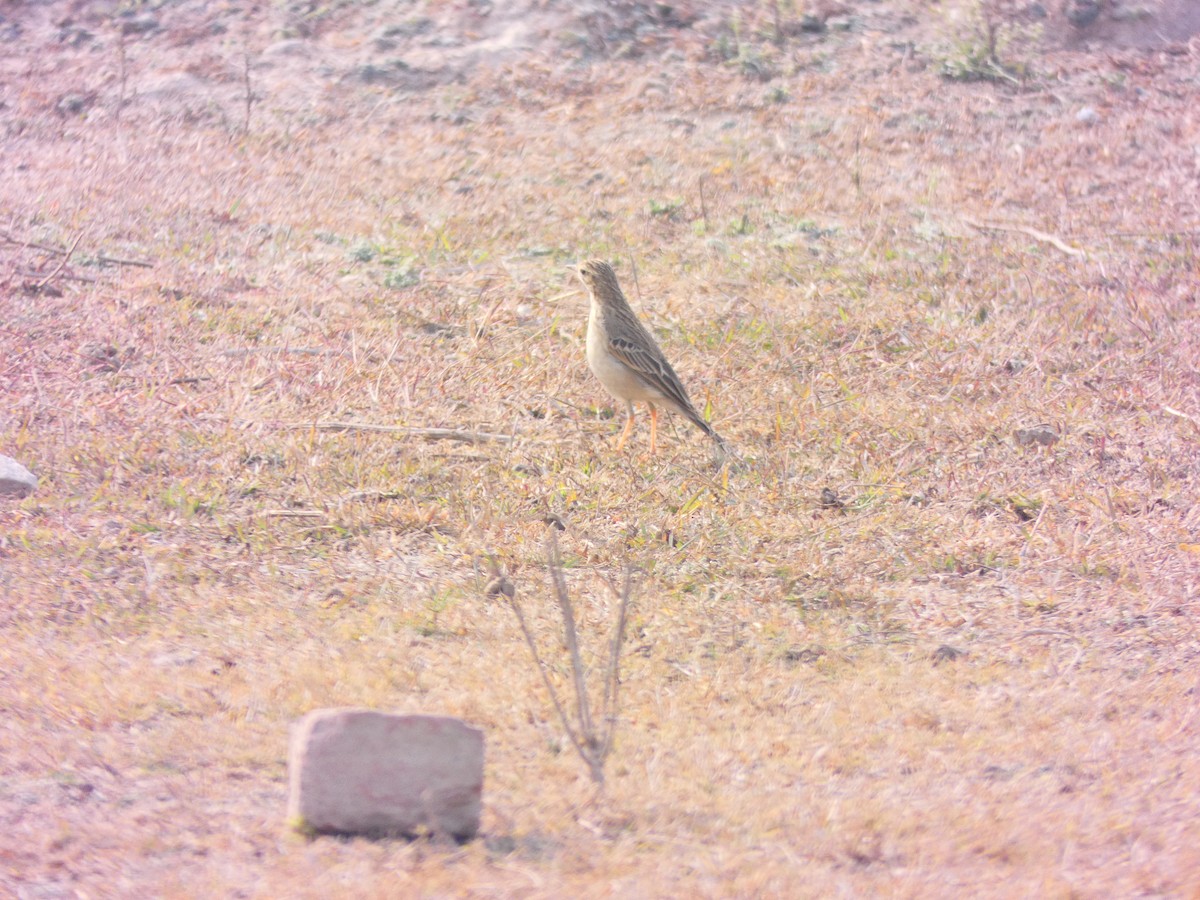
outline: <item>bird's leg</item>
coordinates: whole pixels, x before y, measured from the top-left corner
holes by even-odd
[[[634,425],[634,406],[632,401],[627,401],[628,412],[626,424],[620,437],[616,448],[618,452],[622,450],[625,443],[632,433]]]
[[[651,427],[650,452],[651,456],[655,456],[656,444],[657,409],[653,404],[649,404]]]

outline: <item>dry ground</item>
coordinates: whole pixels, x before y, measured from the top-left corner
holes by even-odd
[[[29,896],[1195,896],[1200,889],[1200,594],[1199,46],[1185,35],[1125,50],[1107,17],[1105,42],[1063,41],[1064,19],[1014,20],[996,72],[978,62],[978,22],[947,8],[890,0],[835,10],[826,34],[803,33],[790,5],[724,3],[709,9],[513,4],[242,5],[183,2],[116,10],[99,3],[4,4],[1,37],[0,447],[41,477],[37,495],[0,506],[0,892]],[[469,845],[301,839],[284,822],[287,724],[312,707],[357,705],[460,715],[488,732],[483,836]],[[509,609],[486,594],[485,549],[499,554],[562,680],[542,539],[553,516],[567,526],[561,540],[588,647],[600,649],[614,602],[606,584],[628,561],[641,569],[623,675],[623,706],[606,792],[598,801],[551,710]],[[743,461],[718,472],[700,435],[676,423],[647,458],[645,423],[625,454],[613,454],[619,419],[583,364],[584,296],[566,266],[581,256],[610,257],[692,391]],[[512,440],[467,444],[319,425],[336,421],[493,432]],[[993,81],[947,81],[942,62],[983,70]]]

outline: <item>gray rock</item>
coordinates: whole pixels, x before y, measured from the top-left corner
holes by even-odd
[[[93,41],[93,37],[92,33],[83,28],[74,26],[63,27],[58,36],[59,43],[76,48],[80,47]]]
[[[809,14],[801,15],[800,22],[800,29],[802,32],[818,34],[823,33],[827,30],[826,20],[819,16]]]
[[[312,712],[292,726],[289,760],[289,821],[299,830],[315,833],[384,835],[413,835],[423,826],[462,839],[474,836],[479,826],[483,777],[483,732],[451,717],[390,714],[360,709],[325,709]]]
[[[1014,434],[1014,441],[1021,446],[1030,446],[1036,444],[1044,446],[1051,446],[1059,440],[1059,434],[1049,425],[1042,424],[1029,428],[1015,429]]]
[[[15,495],[21,497],[31,494],[37,489],[37,478],[28,470],[15,460],[0,454],[0,495]]]
[[[146,34],[159,30],[159,25],[158,20],[151,16],[134,16],[130,15],[123,18],[120,24],[122,32],[127,35],[135,35]]]
[[[59,113],[68,116],[78,115],[86,111],[95,99],[95,94],[87,95],[70,93],[62,96],[56,104],[56,108]]]
[[[1090,126],[1096,124],[1100,119],[1099,113],[1093,108],[1089,106],[1081,109],[1077,112],[1075,117],[1077,122]]]
[[[1078,28],[1085,28],[1093,24],[1099,16],[1100,10],[1100,3],[1096,0],[1073,0],[1066,10],[1066,15],[1071,24]]]

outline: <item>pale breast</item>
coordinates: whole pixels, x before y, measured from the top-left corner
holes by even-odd
[[[664,394],[611,354],[606,345],[606,335],[598,320],[603,313],[594,302],[589,315],[586,349],[589,366],[597,378],[614,397],[621,400],[646,402],[661,404],[666,400]]]

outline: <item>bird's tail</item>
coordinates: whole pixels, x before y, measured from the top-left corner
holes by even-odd
[[[713,440],[717,447],[719,456],[723,459],[732,456],[736,455],[732,445],[724,438],[718,434],[710,424],[697,414],[692,420],[707,436]]]

